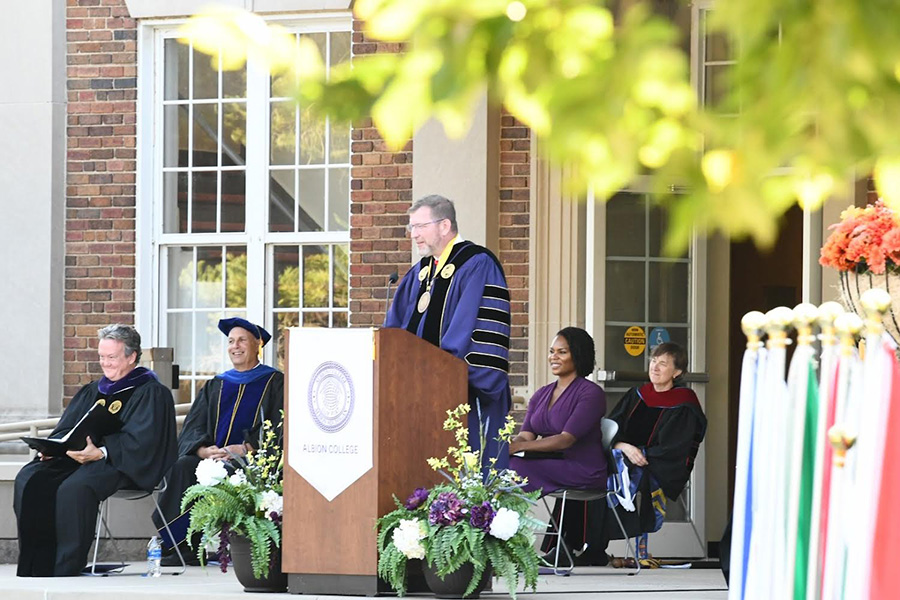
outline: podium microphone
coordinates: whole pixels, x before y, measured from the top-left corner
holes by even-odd
[[[398,278],[398,272],[396,271],[389,275],[388,282],[386,288],[385,313],[387,313],[390,303],[390,289],[391,285],[397,282]]]

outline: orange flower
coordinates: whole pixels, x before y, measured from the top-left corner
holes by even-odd
[[[856,270],[862,272],[868,270],[877,274],[884,273],[887,267],[894,268],[900,265],[900,221],[891,209],[878,200],[874,204],[861,208],[852,206],[842,212],[840,222],[830,227],[831,233],[822,248],[820,254],[820,264],[842,271]]]

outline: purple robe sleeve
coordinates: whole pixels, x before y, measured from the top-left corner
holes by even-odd
[[[399,328],[406,328],[411,316],[411,310],[415,302],[415,298],[418,287],[418,277],[419,265],[417,264],[411,267],[404,276],[397,288],[392,301],[385,317],[384,327]]]
[[[442,331],[441,347],[467,362],[469,382],[482,400],[495,401],[508,397],[508,363],[510,328],[510,308],[509,297],[503,272],[489,255],[482,254],[469,259],[453,279],[448,296]]]

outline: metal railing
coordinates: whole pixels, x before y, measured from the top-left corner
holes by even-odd
[[[13,441],[19,440],[21,436],[38,437],[46,437],[51,433],[58,423],[59,417],[50,417],[52,418],[22,421],[0,424],[0,442]],[[187,414],[192,404],[175,404],[176,422],[178,426],[182,425]]]

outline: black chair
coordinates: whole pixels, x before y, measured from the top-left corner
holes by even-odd
[[[121,489],[108,498],[102,501],[98,508],[98,516],[95,537],[93,560],[90,571],[90,575],[99,576],[106,576],[111,573],[121,573],[126,565],[123,560],[111,570],[97,571],[97,558],[100,540],[101,526],[106,529],[106,536],[112,544],[117,555],[121,557],[122,553],[117,544],[115,538],[112,534],[107,521],[109,510],[109,500],[114,498],[131,501],[143,499],[150,496],[158,513],[162,514],[156,497],[164,491],[168,485],[164,476],[159,484],[151,491],[136,489]],[[170,574],[175,576],[183,574],[186,570],[186,563],[177,544],[174,548],[181,564],[181,569]],[[175,539],[166,522],[164,527],[171,539]]]
[[[554,575],[568,575],[574,570],[575,558],[565,541],[562,534],[565,516],[565,507],[567,499],[582,501],[604,500],[610,495],[621,491],[617,489],[560,489],[542,497],[545,507],[549,512],[552,529],[543,535],[550,536],[556,536],[557,540],[555,547],[553,570]],[[618,430],[618,423],[610,419],[603,418],[601,423],[603,451],[609,456],[610,444]],[[640,572],[641,568],[632,539],[628,535],[616,509],[611,509],[621,531],[626,544],[626,551],[630,551],[635,563],[635,570],[626,574],[635,575]],[[557,523],[548,503],[548,498],[561,499],[560,521]],[[561,549],[569,561],[567,566],[560,566],[560,553]],[[609,459],[608,464],[615,464]]]

